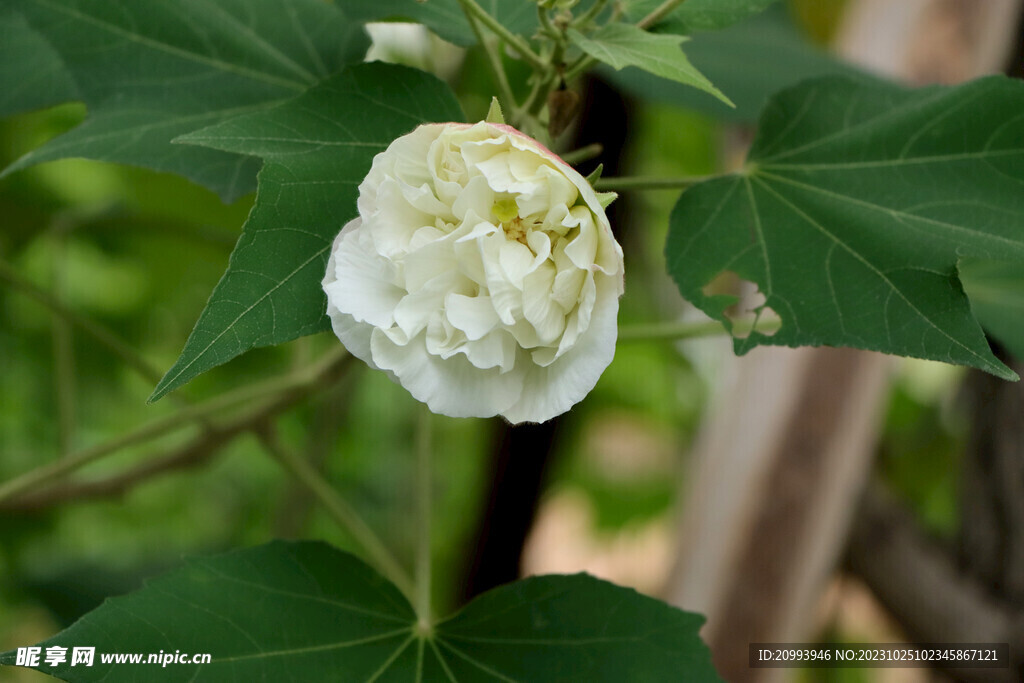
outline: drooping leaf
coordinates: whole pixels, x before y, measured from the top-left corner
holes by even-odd
[[[90,111],[86,122],[16,161],[5,173],[42,162],[71,156],[136,165],[183,175],[230,200],[253,189],[259,162],[239,155],[194,147],[170,145],[177,136],[293,96],[366,54],[367,38],[339,7],[319,0],[147,0],[143,2],[112,2],[108,0],[7,0],[59,54]]]
[[[346,12],[356,20],[362,22],[386,20],[403,20],[422,23],[443,38],[458,45],[467,46],[477,43],[476,36],[466,18],[459,0],[430,0],[426,3],[413,0],[352,0],[345,4]],[[533,34],[538,25],[536,4],[523,0],[477,0],[478,4],[512,33],[525,36]]]
[[[59,55],[45,40],[28,25],[23,16],[0,1],[0,117],[45,107],[75,99],[77,95],[77,90]]]
[[[686,53],[693,65],[734,101],[735,108],[731,108],[702,92],[640,71],[615,72],[607,69],[603,70],[605,77],[625,92],[639,98],[692,108],[725,121],[755,122],[770,95],[805,79],[827,75],[862,76],[856,68],[830,55],[810,43],[794,26],[784,6],[780,4],[752,18],[720,31],[696,34],[686,45]]]
[[[229,262],[226,273],[216,287],[178,359],[152,393],[153,401],[202,373],[255,347],[281,343],[328,328],[321,284],[331,243],[344,224],[356,215],[357,187],[369,170],[373,156],[424,121],[461,121],[462,113],[449,88],[433,76],[410,68],[376,63],[354,66],[280,105],[243,115],[179,138],[179,142],[264,158],[257,200]]]
[[[804,83],[773,98],[761,118],[758,134],[743,172],[697,185],[683,193],[673,212],[666,254],[669,269],[684,296],[725,324],[728,298],[705,293],[703,288],[722,272],[730,271],[757,284],[769,307],[782,318],[782,328],[772,337],[756,332],[734,343],[739,354],[759,344],[849,346],[973,366],[1006,378],[1016,377],[990,351],[956,272],[961,258],[999,259],[1024,268],[1024,83],[993,76],[958,87],[935,87],[914,91],[835,77]]]
[[[972,309],[985,331],[996,339],[1018,359],[1024,359],[1024,268],[1019,264],[1011,264],[998,261],[967,260],[960,263],[959,274],[965,290],[970,300]]]
[[[70,682],[156,681],[420,681],[594,681],[718,681],[707,649],[696,635],[703,618],[587,575],[534,577],[487,592],[428,634],[417,628],[417,618],[405,597],[381,576],[353,556],[317,542],[275,542],[267,545],[188,562],[181,568],[149,581],[140,591],[109,600],[58,635],[42,643],[39,669]],[[211,654],[210,663],[136,664],[103,662],[104,654],[159,653]],[[93,667],[71,663],[72,647],[95,647]],[[67,647],[66,661],[52,668],[42,660],[49,647]],[[0,654],[0,664],[14,664],[17,651]]]
[[[687,0],[653,27],[662,32],[685,35],[701,31],[711,31],[725,28],[751,16],[762,12],[777,0]],[[663,4],[665,0],[626,0],[624,3],[625,15],[631,21],[636,22],[641,20]]]
[[[602,27],[588,37],[571,28],[568,34],[574,44],[592,57],[619,70],[629,66],[634,66],[658,76],[694,87],[709,93],[731,106],[731,101],[708,81],[689,61],[679,46],[686,39],[681,36],[651,34],[633,25],[614,23]]]

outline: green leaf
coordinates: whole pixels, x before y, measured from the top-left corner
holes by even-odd
[[[77,93],[75,85],[56,51],[37,33],[30,27],[21,14],[0,2],[0,116],[8,116],[12,114],[41,108],[76,99]]]
[[[350,0],[344,4],[346,12],[356,20],[362,22],[386,20],[401,20],[422,23],[443,38],[458,45],[469,46],[477,43],[476,36],[466,18],[459,0],[430,0],[424,3],[413,0]],[[513,33],[528,36],[535,32],[538,25],[536,4],[527,0],[477,0],[478,4]]]
[[[146,583],[138,592],[111,599],[56,636],[39,644],[45,657],[46,647],[68,647],[68,661],[52,668],[42,661],[36,668],[68,681],[319,681],[532,681],[718,681],[707,650],[696,633],[704,620],[627,589],[585,575],[536,577],[504,586],[480,596],[453,617],[438,624],[432,634],[424,634],[407,599],[376,572],[351,555],[317,542],[274,542],[267,545],[187,562],[183,567]],[[106,653],[210,653],[209,664],[114,664],[101,661]],[[95,647],[94,666],[70,665],[71,647]],[[1,664],[14,664],[16,651],[0,654]]]
[[[780,4],[753,18],[721,31],[697,34],[686,44],[686,52],[693,65],[721,90],[728,93],[735,104],[733,109],[698,90],[673,83],[646,73],[634,70],[623,72],[604,71],[604,75],[625,92],[639,98],[692,108],[720,119],[730,121],[755,122],[770,95],[805,79],[827,75],[862,76],[856,68],[830,55],[807,41],[793,25],[784,6]]]
[[[651,34],[633,25],[615,23],[606,25],[587,37],[572,28],[568,32],[571,41],[590,56],[619,70],[629,66],[638,67],[657,76],[692,86],[711,94],[732,107],[731,101],[708,81],[689,61],[678,45],[686,39],[681,36]]]
[[[153,401],[202,373],[255,347],[277,344],[328,328],[321,284],[331,242],[347,221],[355,216],[359,184],[369,170],[374,155],[384,150],[393,140],[425,122],[462,120],[462,113],[449,88],[433,76],[405,67],[376,63],[355,66],[281,105],[235,118],[179,138],[178,142],[202,145],[227,152],[259,156],[266,161],[260,173],[257,200],[225,271],[175,365],[168,371],[149,399]]]
[[[666,254],[669,269],[684,296],[727,325],[726,298],[703,291],[718,274],[729,271],[757,284],[769,307],[782,318],[782,327],[772,338],[756,332],[734,343],[739,354],[759,344],[849,346],[973,366],[1008,379],[1017,377],[992,355],[957,276],[957,263],[962,258],[1000,259],[1021,268],[1024,257],[1024,83],[994,76],[957,87],[935,87],[913,91],[838,78],[809,82],[777,95],[767,107],[743,173],[706,182],[684,192],[673,212]]]
[[[10,0],[35,29],[60,54],[90,112],[89,118],[80,126],[16,161],[4,174],[37,163],[67,157],[80,157],[136,165],[183,175],[230,200],[253,189],[259,162],[230,153],[168,144],[174,137],[293,96],[343,67],[346,63],[361,60],[367,46],[365,34],[338,7],[318,0],[149,0],[142,2],[112,2],[108,0]]]
[[[712,31],[725,28],[751,16],[762,12],[777,0],[688,0],[654,26],[662,32],[684,35],[700,31]],[[663,4],[664,0],[625,0],[625,15],[632,22],[639,21]]]
[[[996,261],[966,260],[960,262],[959,275],[971,303],[972,309],[985,331],[996,339],[1017,358],[1024,360],[1024,266]]]

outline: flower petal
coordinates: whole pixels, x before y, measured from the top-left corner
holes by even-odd
[[[524,422],[543,422],[566,411],[581,400],[591,391],[614,356],[617,328],[618,297],[616,291],[616,283],[613,278],[602,277],[597,288],[597,301],[587,334],[582,336],[574,347],[547,367],[526,363],[521,397],[514,405],[502,412],[503,416],[514,424]]]
[[[462,353],[443,359],[428,353],[424,344],[413,342],[405,346],[396,346],[379,330],[374,330],[371,340],[373,358],[378,367],[392,372],[401,384],[418,400],[427,404],[433,412],[454,417],[489,417],[501,413],[518,400],[522,390],[522,378],[518,372],[502,373],[499,368],[483,370],[475,367]]]
[[[323,287],[329,301],[339,312],[352,315],[355,320],[368,323],[376,327],[389,327],[394,321],[393,310],[406,292],[396,284],[397,274],[394,263],[380,256],[373,248],[372,237],[364,230],[359,230],[360,222],[358,218],[350,222],[336,239],[331,260],[333,281],[325,283]]]

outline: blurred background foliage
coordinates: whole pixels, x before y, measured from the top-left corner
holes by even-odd
[[[115,333],[159,370],[170,367],[222,271],[254,197],[225,206],[213,194],[171,175],[70,159],[37,166],[0,180],[0,258],[22,278]],[[242,435],[200,466],[149,479],[114,497],[62,503],[31,511],[3,509],[0,539],[0,650],[39,641],[94,607],[106,596],[123,593],[190,554],[215,552],[283,536],[324,538],[346,549],[354,545],[290,480],[251,435]],[[671,527],[685,454],[709,399],[722,339],[686,342],[624,342],[594,392],[564,419],[526,561],[528,570],[604,570],[612,579],[654,591],[669,568]],[[145,404],[153,384],[93,339],[5,281],[0,292],[0,481],[66,454],[120,436],[138,426],[179,410],[174,400]],[[413,400],[381,374],[353,364],[341,382],[277,418],[281,440],[322,467],[328,479],[408,561],[411,557]],[[881,470],[935,532],[949,536],[955,524],[955,474],[967,426],[955,398],[961,370],[909,360],[892,389],[882,445]],[[454,607],[478,517],[483,514],[495,424],[487,420],[436,420],[435,576],[438,604]],[[670,95],[645,103],[626,97],[630,119],[620,174],[692,176],[710,173],[726,165],[723,140],[735,132],[700,108],[682,108]],[[627,248],[628,283],[620,320],[623,325],[682,317],[687,309],[665,272],[662,252],[674,191],[625,196],[630,218],[617,229]],[[255,350],[197,379],[178,393],[199,400],[306,365],[338,343],[326,333],[272,349]],[[464,56],[427,38],[416,52],[389,56],[442,72],[455,85],[470,118],[482,118],[493,90],[482,55],[473,49]],[[828,41],[844,3],[838,0],[800,0],[778,7],[767,20],[777,22],[772,40],[803,41],[790,47],[792,55]],[[84,117],[81,105],[66,105],[0,121],[0,167]],[[189,441],[197,428],[189,426],[122,452],[84,470],[85,479],[101,479]],[[832,679],[817,672],[807,680],[867,680],[851,669]],[[9,680],[40,680],[35,673],[4,669]],[[645,574],[634,565],[650,563],[646,551],[665,559]],[[807,61],[779,79],[800,78]],[[708,76],[739,103],[729,84]],[[839,628],[823,635],[840,639],[852,636]]]

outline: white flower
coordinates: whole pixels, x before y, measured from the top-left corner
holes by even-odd
[[[623,289],[623,258],[597,194],[582,176],[538,142],[503,124],[425,124],[394,142],[374,159],[370,172],[359,187],[358,214],[335,239],[323,283],[334,331],[347,348],[370,366],[384,370],[434,412],[457,417],[502,415],[512,423],[545,421],[568,410],[592,389],[613,357],[616,339],[618,299]]]

